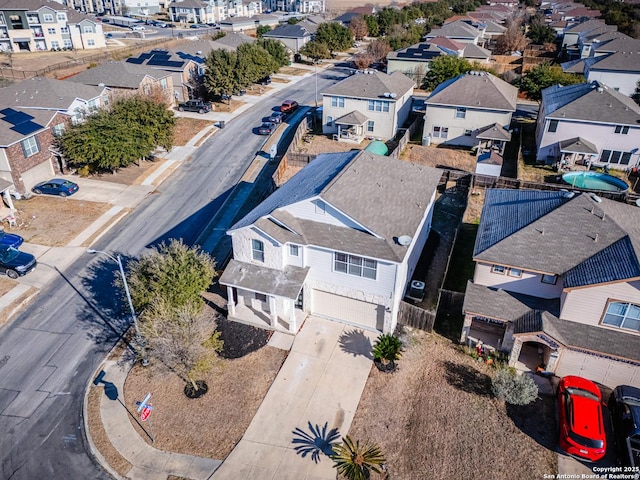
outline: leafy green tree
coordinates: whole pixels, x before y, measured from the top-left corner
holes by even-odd
[[[266,50],[273,59],[278,67],[284,66],[288,64],[290,59],[285,47],[280,41],[273,39],[265,38],[256,40],[256,44]]]
[[[526,35],[532,42],[534,44],[540,45],[554,42],[556,37],[555,30],[544,22],[544,19],[540,16],[536,15],[532,20]]]
[[[377,16],[375,15],[366,15],[364,18],[368,31],[368,35],[374,37],[378,37],[380,33],[380,27],[378,23]]]
[[[220,49],[211,51],[205,62],[206,67],[203,81],[205,87],[210,95],[221,95],[225,94],[230,95],[240,88],[234,73],[237,63],[237,57],[236,52]]]
[[[237,62],[234,70],[234,74],[237,84],[241,87],[245,87],[256,82],[260,79],[276,71],[279,67],[269,52],[256,43],[246,43],[241,45],[237,48],[236,55]]]
[[[339,23],[331,22],[326,22],[319,25],[315,36],[315,41],[325,44],[331,53],[339,51],[345,51],[351,47],[353,42],[353,36],[350,30]]]
[[[429,91],[433,90],[441,83],[456,77],[473,69],[473,67],[469,61],[464,58],[451,55],[445,55],[438,57],[431,62],[429,66],[429,70],[426,74],[422,87]]]
[[[536,400],[538,396],[538,388],[535,382],[531,376],[524,375],[520,375],[508,369],[503,368],[498,370],[492,380],[492,389],[495,396],[501,400],[514,405],[526,405]]]
[[[271,27],[267,25],[261,25],[257,27],[256,31],[256,35],[258,38],[262,38],[264,34],[270,31],[271,31]]]
[[[326,59],[331,58],[331,53],[327,45],[317,40],[312,40],[305,44],[299,51],[299,53],[311,59],[315,62],[321,59]]]
[[[169,306],[176,311],[186,305],[198,306],[203,304],[201,295],[211,284],[215,276],[215,261],[206,253],[195,247],[188,247],[180,240],[173,239],[168,243],[162,243],[138,259],[131,261],[128,266],[128,280],[133,304],[137,312],[144,313],[158,299],[162,299],[164,306]]]
[[[359,441],[353,441],[349,436],[343,437],[343,443],[335,445],[333,448],[334,453],[331,457],[335,463],[334,466],[337,470],[339,474],[344,476],[347,480],[369,480],[371,472],[382,473],[384,464],[386,460],[378,446],[367,442],[361,445]]]
[[[527,93],[528,97],[532,99],[539,100],[543,89],[556,84],[569,85],[581,83],[585,82],[584,76],[563,72],[561,67],[547,64],[542,64],[537,66],[523,77],[520,88]]]
[[[302,19],[295,17],[290,17],[287,21],[288,24],[293,25],[294,25],[300,22]]]

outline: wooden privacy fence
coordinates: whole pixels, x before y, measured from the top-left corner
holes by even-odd
[[[420,329],[428,332],[432,332],[436,316],[433,312],[426,310],[403,301],[400,301],[398,316],[398,323],[407,326]]]

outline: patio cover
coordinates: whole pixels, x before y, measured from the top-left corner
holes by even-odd
[[[599,153],[597,147],[593,144],[580,137],[577,137],[565,140],[559,142],[560,150],[563,153],[567,153],[590,154],[596,155]]]
[[[2,193],[13,185],[14,184],[10,181],[0,178],[0,193]]]
[[[232,259],[220,278],[219,283],[222,284],[264,294],[287,298],[293,300],[297,299],[299,293],[303,286],[309,271],[309,267],[304,268],[288,266],[281,270],[266,267],[243,262]]]
[[[357,126],[364,125],[364,123],[368,121],[368,117],[358,111],[353,111],[335,120],[335,124],[348,125],[352,125]]]
[[[485,139],[507,141],[507,142],[511,140],[511,133],[504,129],[503,127],[496,123],[481,128],[475,138],[481,139]]]

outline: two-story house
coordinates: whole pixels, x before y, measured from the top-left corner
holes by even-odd
[[[479,23],[475,26],[470,25],[462,21],[458,21],[454,22],[448,23],[440,27],[432,30],[424,37],[426,41],[436,37],[444,37],[462,43],[474,43],[472,44],[483,46],[484,42],[484,25]]]
[[[96,49],[106,47],[106,42],[101,23],[94,20],[60,3],[37,0],[5,0],[0,6],[0,51],[7,52],[30,51],[46,51],[68,49]]]
[[[13,183],[12,191],[22,194],[28,192],[33,185],[63,171],[66,166],[63,158],[56,148],[55,136],[62,134],[68,125],[80,122],[91,112],[109,105],[109,89],[104,86],[90,86],[42,77],[35,77],[0,89],[0,178]]]
[[[277,40],[284,44],[290,52],[297,54],[302,47],[312,40],[313,36],[311,31],[303,25],[297,24],[283,24],[270,31],[263,34],[263,38],[267,38]],[[318,29],[316,26],[314,30],[312,27],[313,32]]]
[[[359,143],[366,137],[387,140],[394,137],[398,129],[404,126],[409,116],[411,105],[411,98],[415,84],[413,80],[398,72],[388,75],[381,72],[371,70],[353,75],[341,81],[322,92],[323,102],[322,126],[324,134],[333,134],[336,140],[355,143]]]
[[[511,117],[516,108],[517,96],[517,88],[487,72],[479,71],[472,71],[441,83],[425,101],[426,110],[423,134],[423,144],[441,144],[477,147],[480,156],[502,156],[506,144],[512,137],[508,129],[511,121]],[[479,161],[488,161],[483,157],[479,157]]]
[[[468,283],[463,308],[465,319],[460,341],[472,344],[480,340],[491,347],[510,354],[509,364],[523,366],[533,370],[540,364],[558,376],[579,375],[611,387],[621,384],[640,386],[640,231],[640,208],[585,193],[489,189],[486,196],[472,258],[476,265],[473,280]]]
[[[637,166],[640,160],[640,107],[627,96],[598,82],[565,86],[557,85],[544,89],[536,126],[537,161],[540,163],[553,164],[560,162],[569,167],[574,164],[604,166],[620,169],[625,169]],[[580,148],[575,148],[578,142]]]
[[[364,151],[321,154],[237,223],[227,232],[232,238],[234,256],[220,278],[220,284],[227,287],[229,318],[296,333],[307,315],[316,315],[352,324],[361,328],[390,332],[396,328],[398,310],[429,233],[437,186],[442,175],[439,170]]]

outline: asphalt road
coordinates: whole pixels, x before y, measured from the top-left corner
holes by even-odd
[[[14,320],[0,331],[0,478],[4,480],[65,479],[110,479],[88,454],[82,416],[82,406],[84,394],[96,368],[126,328],[128,321],[126,305],[113,285],[117,267],[107,256],[87,254],[63,272]],[[275,96],[269,97],[227,124],[225,129],[220,130],[134,211],[108,232],[93,248],[121,254],[125,259],[139,256],[147,248],[170,238],[183,238],[186,243],[192,244],[252,160],[265,139],[251,132],[285,97],[297,99],[300,103],[314,104],[315,80],[311,76]],[[340,79],[342,74],[322,71],[318,76],[319,91]],[[38,269],[51,267],[40,264]]]

